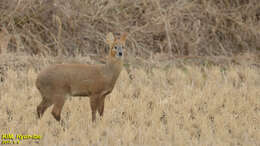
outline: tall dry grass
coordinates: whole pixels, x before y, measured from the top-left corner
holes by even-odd
[[[50,113],[52,109],[48,109],[41,120],[38,120],[36,114],[36,107],[39,103],[41,99],[40,95],[35,86],[35,79],[39,69],[53,62],[54,58],[34,57],[26,57],[10,56],[6,57],[10,60],[6,69],[5,80],[0,83],[0,128],[1,134],[9,133],[18,134],[38,134],[42,136],[40,141],[29,140],[20,141],[20,145],[124,145],[215,145],[246,145],[255,146],[259,145],[260,113],[260,94],[259,90],[260,84],[259,68],[255,66],[228,65],[224,67],[213,65],[195,65],[172,63],[165,65],[159,62],[153,62],[157,65],[142,66],[131,68],[131,79],[125,69],[119,78],[114,90],[106,100],[104,120],[98,120],[94,125],[91,121],[91,113],[88,98],[80,97],[71,98],[66,102],[62,115],[62,123],[57,123]],[[89,62],[88,58],[80,57],[81,62]]]
[[[129,38],[128,45],[130,49],[129,53],[135,55],[145,58],[149,57],[152,53],[165,53],[170,56],[177,55],[187,55],[198,56],[211,55],[209,56],[222,55],[229,56],[243,52],[256,52],[260,47],[260,3],[256,0],[192,0],[134,0],[130,1],[122,0],[104,0],[100,1],[82,0],[44,0],[40,1],[36,0],[28,0],[24,1],[18,0],[2,0],[0,3],[0,25],[6,26],[8,30],[13,36],[12,40],[8,48],[8,52],[25,52],[32,55],[34,54],[55,55],[59,54],[70,56],[92,54],[100,54],[105,52],[105,46],[104,42],[105,34],[110,31],[115,32],[127,31],[131,34]]]

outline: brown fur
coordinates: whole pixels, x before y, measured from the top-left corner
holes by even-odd
[[[66,96],[90,96],[90,104],[92,112],[92,121],[95,121],[96,117],[96,111],[103,117],[105,99],[106,95],[112,92],[117,79],[123,67],[121,58],[117,58],[116,53],[117,50],[113,50],[114,46],[119,45],[124,45],[124,43],[127,35],[123,35],[120,40],[115,40],[111,32],[107,36],[107,42],[110,46],[110,52],[106,64],[91,65],[87,64],[61,64],[53,65],[40,72],[38,76],[36,81],[36,85],[38,89],[42,96],[42,100],[37,109],[38,117],[40,118],[48,107],[54,104],[52,114],[57,121],[60,121],[61,117],[61,112],[64,104],[66,100]]]

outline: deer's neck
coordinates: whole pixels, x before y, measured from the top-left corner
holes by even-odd
[[[115,82],[120,74],[121,71],[123,67],[123,64],[121,60],[113,59],[108,59],[106,64],[105,67],[107,72],[105,73],[110,76],[113,82]]]

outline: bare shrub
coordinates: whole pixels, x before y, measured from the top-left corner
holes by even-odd
[[[200,0],[189,1],[187,0],[153,0],[149,1],[145,0],[141,0],[126,1],[116,0],[92,1],[88,0],[84,1],[76,0],[72,1],[66,0],[46,0],[42,1],[32,0],[23,1],[13,0],[12,1],[4,0],[0,2],[0,24],[5,25],[12,34],[17,34],[24,45],[24,49],[19,50],[30,54],[59,55],[74,56],[78,54],[84,55],[88,54],[105,53],[104,34],[110,31],[114,32],[127,31],[131,34],[130,39],[127,43],[132,48],[131,54],[143,57],[148,57],[154,53],[166,53],[170,56],[175,55],[195,55],[199,56],[210,55],[223,55],[228,56],[239,53],[248,51],[252,52],[259,51],[260,45],[259,27],[260,13],[260,3],[256,0],[245,1],[237,0],[204,1]]]

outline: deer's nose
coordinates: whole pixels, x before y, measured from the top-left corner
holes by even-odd
[[[119,56],[122,56],[122,52],[119,52]]]

